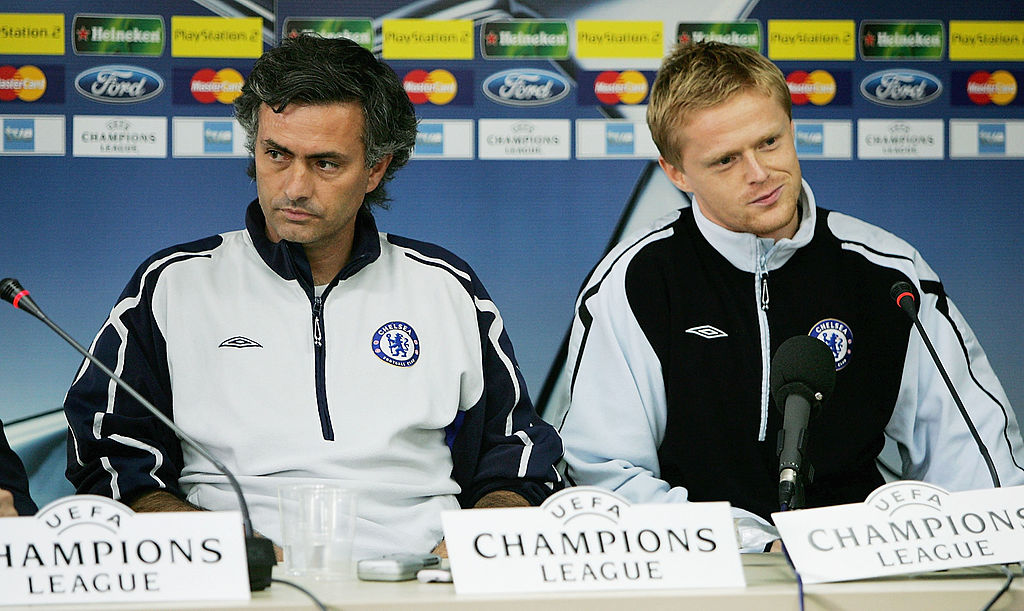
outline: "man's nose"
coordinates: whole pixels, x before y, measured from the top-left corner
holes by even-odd
[[[755,151],[747,154],[743,156],[743,161],[748,182],[755,183],[764,181],[769,177],[769,172],[765,163]]]
[[[299,201],[309,198],[312,194],[312,176],[310,171],[304,164],[298,163],[294,163],[286,170],[289,173],[285,183],[284,193],[287,198],[292,201]]]

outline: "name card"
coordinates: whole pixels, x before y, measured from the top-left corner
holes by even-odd
[[[819,583],[1015,562],[1024,559],[1024,486],[951,493],[935,485],[917,481],[896,481],[878,488],[862,503],[776,513],[772,516],[796,568],[806,583]]]
[[[745,583],[728,502],[634,505],[609,491],[592,487],[573,487],[554,494],[540,507],[446,511],[441,515],[456,593],[495,593],[535,591],[664,589],[669,588],[744,587]]]
[[[106,497],[79,495],[55,500],[41,509],[34,517],[0,518],[0,606],[12,604],[99,603],[204,600],[212,601],[249,600],[250,596],[241,517],[238,512],[136,513],[129,508]]]

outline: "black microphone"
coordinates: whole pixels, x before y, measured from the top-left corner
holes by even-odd
[[[971,434],[976,443],[989,471],[994,487],[1000,487],[1000,482],[992,459],[950,378],[919,318],[917,304],[918,295],[913,285],[905,281],[898,281],[890,287],[890,295],[896,303],[910,318],[918,330],[927,349]]]
[[[781,510],[797,509],[803,504],[803,481],[805,472],[809,474],[813,472],[810,464],[804,465],[807,442],[807,426],[810,419],[818,413],[822,404],[828,401],[835,386],[835,363],[832,351],[824,342],[806,335],[799,335],[788,339],[780,345],[771,361],[770,388],[777,407],[782,410],[784,419],[778,440],[779,470],[779,501]]]
[[[16,308],[27,312],[42,321],[143,406],[147,410],[169,428],[183,441],[212,463],[218,470],[226,476],[237,497],[242,515],[250,587],[250,591],[260,591],[270,586],[272,568],[277,563],[272,540],[261,537],[256,537],[252,526],[248,507],[240,486],[233,474],[201,444],[195,441],[141,395],[45,315],[30,297],[28,290],[24,289],[16,279],[6,278],[0,281],[0,298],[11,303]]]

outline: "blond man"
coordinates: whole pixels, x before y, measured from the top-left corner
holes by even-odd
[[[832,400],[810,425],[808,454],[817,474],[806,487],[806,507],[859,502],[884,481],[875,461],[887,435],[897,443],[902,459],[900,477],[930,481],[953,491],[992,486],[991,474],[910,321],[890,300],[890,287],[897,281],[911,282],[920,293],[921,318],[959,390],[1003,485],[1024,484],[1024,449],[1014,413],[980,346],[936,275],[911,245],[876,226],[818,206],[810,186],[803,180],[796,153],[788,87],[779,69],[755,51],[714,43],[681,46],[665,59],[653,88],[647,117],[665,175],[694,202],[622,242],[595,267],[577,299],[566,369],[569,386],[565,409],[547,417],[561,429],[569,483],[604,486],[635,502],[730,501],[744,551],[766,550],[777,536],[770,520],[778,505],[779,466],[775,443],[783,419],[769,392],[770,360],[778,345],[794,335],[810,335],[824,341],[833,351],[837,380]]]

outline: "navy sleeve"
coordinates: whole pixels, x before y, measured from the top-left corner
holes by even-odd
[[[15,508],[20,516],[29,516],[36,513],[37,508],[30,495],[28,478],[23,464],[17,454],[12,450],[5,436],[2,421],[0,421],[0,488],[12,492]]]
[[[65,399],[64,408],[69,423],[67,476],[79,493],[103,495],[129,504],[144,492],[161,489],[182,497],[178,482],[183,462],[180,443],[171,431],[94,365],[84,361]],[[142,265],[131,280],[98,333],[91,347],[92,353],[167,416],[172,419],[172,401],[165,341],[153,315],[153,296],[160,272],[177,258],[158,254]]]
[[[458,499],[463,507],[471,507],[482,497],[491,491],[504,490],[518,493],[534,505],[538,505],[554,491],[564,486],[555,466],[562,456],[562,444],[557,432],[537,415],[531,401],[499,312],[474,274],[470,289],[476,303],[482,353],[483,392],[478,402],[465,412],[452,446],[454,467],[453,476],[463,489]]]

